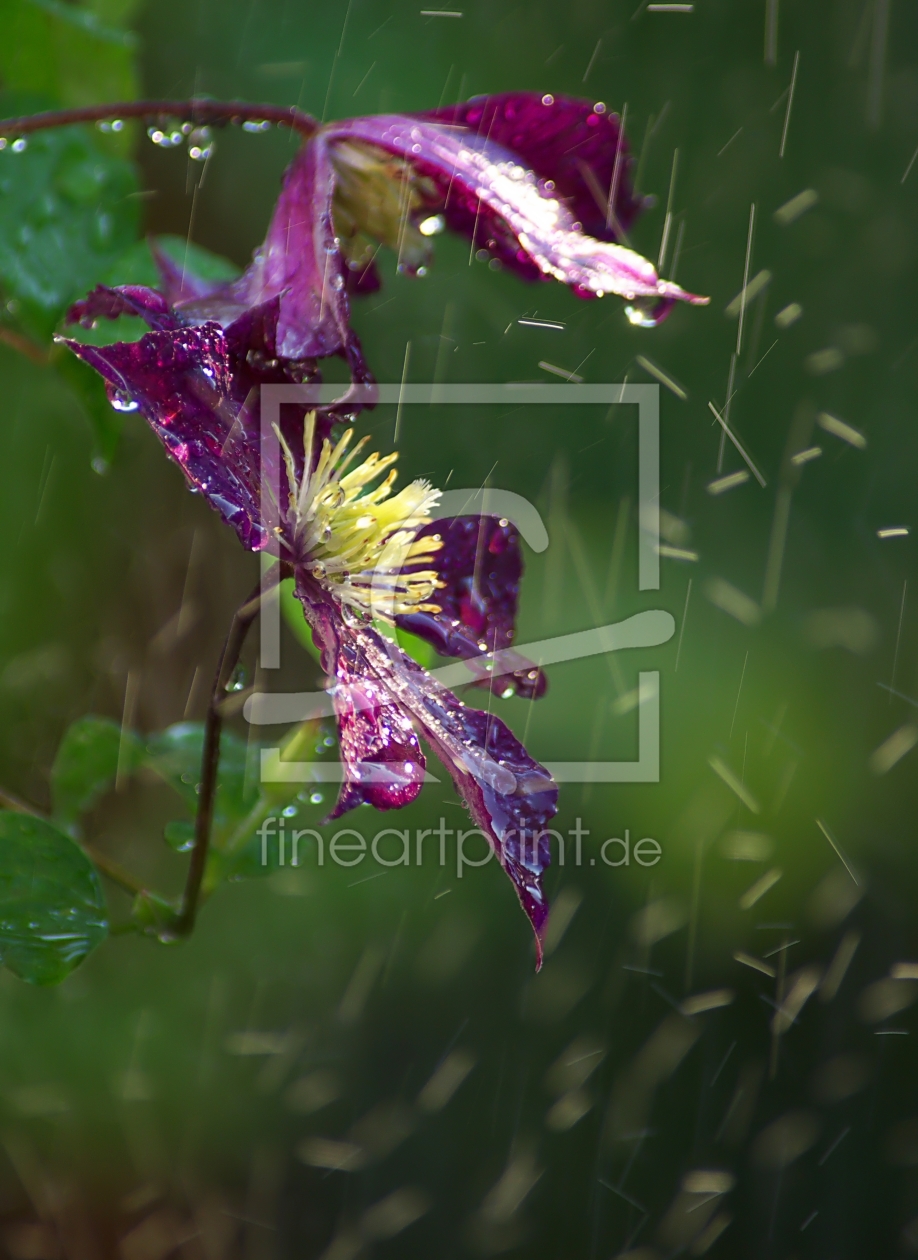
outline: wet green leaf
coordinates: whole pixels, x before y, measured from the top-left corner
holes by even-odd
[[[221,740],[221,755],[215,811],[215,840],[233,828],[249,811],[259,794],[259,747],[253,743],[250,747],[231,732],[224,731]],[[203,723],[180,723],[148,740],[144,760],[145,764],[171,785],[183,799],[192,815],[196,814],[203,742]]]
[[[59,747],[51,773],[51,783],[55,818],[66,825],[71,824],[113,786],[118,772],[120,758],[122,772],[130,772],[136,765],[142,749],[135,736],[126,731],[122,736],[122,728],[111,720],[90,715],[77,720],[68,729]]]
[[[139,215],[134,167],[119,157],[101,151],[85,128],[70,127],[29,136],[26,150],[17,153],[10,144],[0,154],[0,284],[8,301],[7,309],[28,333],[46,341],[68,305],[95,285],[137,237]],[[16,113],[22,104],[7,94],[0,97],[0,114]]]
[[[30,815],[3,811],[0,815],[0,960],[15,974],[31,984],[46,985],[60,983],[108,933],[107,913],[99,878],[91,862],[76,843],[50,823]]]
[[[175,820],[166,824],[164,828],[164,838],[167,844],[175,851],[181,853],[189,852],[194,846],[195,834],[195,824],[187,820]]]

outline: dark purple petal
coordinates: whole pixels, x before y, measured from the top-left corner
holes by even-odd
[[[149,239],[150,250],[160,275],[162,291],[170,306],[176,306],[183,301],[199,300],[208,296],[221,287],[222,282],[208,281],[197,276],[184,266],[180,266],[160,247],[155,239]]]
[[[543,937],[548,915],[548,906],[541,879],[551,860],[545,825],[557,810],[557,787],[546,769],[534,761],[505,724],[491,714],[465,706],[398,647],[366,626],[350,630],[357,642],[361,664],[378,681],[403,713],[412,717],[449,772],[477,827],[482,831],[512,882],[535,933],[540,966]]]
[[[328,822],[358,805],[368,803],[383,811],[412,803],[421,790],[426,762],[410,719],[394,701],[383,683],[373,674],[360,639],[343,622],[337,607],[324,597],[311,580],[299,574],[297,590],[321,646],[323,667],[334,684],[333,696],[338,725],[341,754],[347,776]]]
[[[304,144],[286,172],[282,189],[265,239],[245,273],[235,281],[213,288],[206,295],[179,303],[178,310],[186,321],[215,321],[226,327],[251,309],[278,300],[275,346],[277,358],[296,361],[339,354],[349,362],[354,382],[371,381],[357,338],[350,328],[344,263],[335,238],[331,207],[335,178],[324,136],[320,134]]]
[[[543,181],[552,180],[556,193],[562,197],[586,234],[602,240],[621,240],[644,205],[642,199],[635,196],[630,185],[632,165],[618,115],[609,112],[604,104],[576,98],[528,93],[507,93],[473,98],[467,102],[417,115],[426,120],[465,127],[514,153]]]
[[[687,293],[674,283],[660,279],[651,263],[629,248],[585,235],[563,200],[510,150],[467,129],[400,115],[382,115],[342,121],[328,126],[325,133],[331,142],[350,140],[375,145],[411,162],[418,175],[426,176],[439,191],[440,205],[449,225],[525,276],[555,278],[571,286],[580,297],[594,297],[613,292],[627,299],[681,299],[700,305],[709,300]]]
[[[262,549],[269,541],[261,518],[258,413],[246,404],[248,385],[236,375],[225,332],[216,324],[205,324],[198,327],[148,333],[137,342],[95,347],[67,340],[70,349],[102,375],[114,405],[120,410],[140,410],[188,479],[236,531],[243,545],[252,550]]]
[[[509,648],[514,638],[522,560],[518,530],[514,525],[490,516],[466,516],[434,521],[420,530],[418,537],[439,533],[445,544],[428,567],[435,567],[444,586],[435,595],[442,612],[434,614],[421,612],[397,617],[397,625],[429,642],[440,654],[465,659]],[[513,692],[531,699],[543,695],[547,684],[543,673],[521,657],[520,669],[497,677],[484,676],[480,682],[500,693]]]
[[[382,282],[374,259],[370,259],[366,264],[348,264],[345,272],[346,282],[346,287],[348,294],[356,296],[366,296],[381,289]]]
[[[71,324],[78,323],[85,328],[92,328],[96,321],[102,318],[114,320],[123,315],[139,317],[154,329],[176,329],[179,324],[166,298],[160,293],[148,287],[135,285],[112,288],[99,284],[87,297],[73,304],[67,312],[66,321]]]

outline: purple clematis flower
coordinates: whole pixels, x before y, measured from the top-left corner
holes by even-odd
[[[271,550],[295,575],[296,591],[319,646],[335,704],[345,779],[331,819],[364,802],[386,810],[411,803],[421,790],[425,766],[419,733],[443,761],[474,820],[510,877],[536,934],[539,955],[548,912],[541,876],[551,860],[545,826],[557,809],[557,786],[499,718],[463,704],[378,629],[379,622],[403,626],[428,639],[444,655],[471,657],[505,647],[512,641],[521,565],[518,534],[509,522],[486,516],[436,520],[437,491],[420,481],[392,494],[394,456],[354,461],[365,441],[350,449],[352,429],[333,445],[329,437],[333,416],[288,417],[277,431],[277,456],[260,449],[256,386],[265,374],[288,369],[248,361],[255,332],[269,352],[279,336],[278,298],[219,324],[217,319],[188,327],[164,296],[143,288],[98,289],[72,312],[85,321],[127,313],[143,317],[152,330],[137,342],[96,347],[69,341],[70,348],[100,372],[116,400],[141,411],[190,482],[233,527],[248,550]],[[482,681],[503,693],[540,694],[545,685],[540,671],[519,657],[512,671],[493,679],[483,670]],[[276,522],[264,520],[261,493],[266,482],[277,507]]]
[[[630,161],[618,118],[601,103],[529,93],[509,93],[473,99],[464,104],[417,115],[383,115],[332,122],[319,133],[326,143],[337,175],[333,214],[356,292],[378,288],[372,239],[396,248],[402,271],[422,274],[430,260],[428,237],[448,227],[469,237],[473,244],[526,279],[559,279],[584,298],[614,293],[629,300],[628,316],[634,323],[658,324],[678,299],[701,305],[709,301],[659,277],[651,263],[621,243],[643,203],[630,190]]]

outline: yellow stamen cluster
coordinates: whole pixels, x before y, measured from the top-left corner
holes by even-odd
[[[292,549],[298,562],[343,603],[391,624],[397,615],[421,611],[440,612],[440,606],[431,600],[441,584],[434,569],[404,573],[405,566],[430,563],[443,544],[439,536],[416,537],[418,530],[429,522],[441,493],[420,479],[393,495],[395,453],[383,458],[374,453],[363,462],[351,467],[369,439],[365,436],[348,452],[354,430],[347,430],[335,446],[326,438],[314,469],[310,471],[315,430],[315,413],[308,413],[304,426],[304,475],[298,482],[292,454],[282,435],[276,430],[284,453],[289,487],[288,521],[293,531]],[[383,481],[374,488],[369,487],[389,469]]]

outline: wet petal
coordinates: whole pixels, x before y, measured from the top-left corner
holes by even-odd
[[[514,638],[522,560],[518,530],[510,523],[490,516],[468,516],[433,521],[419,532],[418,537],[438,533],[445,543],[429,567],[434,567],[444,585],[436,594],[441,613],[414,613],[397,618],[397,625],[429,642],[440,654],[465,659],[509,648]],[[500,693],[513,692],[532,699],[543,694],[547,684],[543,673],[522,657],[519,670],[495,678],[484,676],[481,683]]]
[[[333,697],[338,724],[341,756],[348,775],[328,821],[365,802],[383,810],[399,808],[412,802],[421,790],[426,762],[410,719],[393,700],[385,685],[374,675],[361,640],[344,623],[335,605],[320,597],[313,584],[301,576],[297,588],[321,644],[324,670],[334,682]]]
[[[123,315],[140,317],[152,328],[161,329],[177,328],[179,324],[166,298],[160,293],[148,287],[135,285],[112,288],[99,284],[87,297],[73,304],[67,313],[66,323],[78,323],[85,328],[92,328],[96,321],[102,318],[114,320]]]
[[[200,299],[208,296],[220,288],[223,282],[203,280],[185,266],[180,266],[160,247],[155,239],[150,239],[149,246],[161,278],[161,289],[170,306],[175,306],[184,301]]]
[[[114,405],[122,410],[140,410],[188,479],[235,530],[244,546],[255,551],[264,547],[268,540],[261,520],[257,413],[245,406],[249,383],[233,373],[233,361],[224,331],[214,323],[197,327],[148,333],[137,342],[96,347],[66,340],[70,349],[102,375]]]
[[[357,338],[350,328],[344,264],[335,237],[331,208],[335,177],[325,138],[321,134],[305,144],[289,166],[264,244],[257,250],[250,266],[239,279],[212,289],[207,295],[179,303],[178,309],[186,320],[215,320],[225,327],[253,308],[278,300],[275,347],[278,358],[295,361],[338,354],[347,359],[355,382],[371,380]]]
[[[630,185],[632,165],[618,115],[609,111],[604,104],[578,98],[530,93],[505,93],[474,98],[470,101],[419,115],[426,120],[466,127],[517,155],[543,181],[552,181],[556,193],[564,200],[585,233],[603,240],[621,240],[644,205],[641,198],[635,196]]]
[[[631,301],[650,299],[661,304],[657,319],[678,299],[704,305],[709,299],[687,293],[677,285],[659,278],[652,264],[629,248],[585,235],[576,217],[561,197],[510,149],[464,128],[398,115],[382,115],[333,123],[325,130],[330,141],[353,140],[376,146],[411,161],[414,170],[439,189],[439,207],[451,228],[462,232],[506,264],[533,277],[552,277],[570,285],[579,296],[588,297],[615,293]]]
[[[395,645],[368,628],[354,631],[367,665],[401,709],[413,718],[452,777],[476,825],[483,832],[512,883],[534,930],[541,964],[541,943],[548,916],[548,905],[541,879],[550,862],[550,847],[544,827],[557,810],[558,789],[547,770],[532,759],[507,726],[492,714],[467,707]]]

